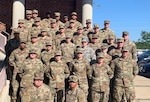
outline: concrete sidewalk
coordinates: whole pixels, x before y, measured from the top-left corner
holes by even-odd
[[[150,78],[148,78],[141,76],[137,75],[139,76],[136,76],[134,80],[135,86],[136,98],[136,102],[150,102]]]

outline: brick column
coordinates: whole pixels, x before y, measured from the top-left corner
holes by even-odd
[[[94,0],[82,0],[82,23],[84,27],[86,23],[86,19],[92,19],[92,10],[93,12],[92,1]]]
[[[24,3],[25,5],[25,0],[14,0],[13,3],[13,8],[12,21],[12,28],[16,28],[18,25],[18,19],[24,19],[25,13],[25,8]]]

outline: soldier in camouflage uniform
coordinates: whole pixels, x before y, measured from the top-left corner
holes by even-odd
[[[65,43],[62,43],[60,47],[60,48],[62,52],[62,58],[65,62],[66,60],[66,63],[71,62],[73,60],[76,47],[75,44],[74,45],[71,41],[72,36],[70,34],[66,33],[66,39]]]
[[[32,18],[32,10],[26,10],[26,16],[25,23],[25,27],[29,29],[30,28],[31,28],[34,22],[34,20]]]
[[[90,65],[89,62],[85,59],[83,57],[83,48],[77,48],[75,53],[76,57],[75,55],[76,58],[71,62],[69,66],[71,73],[71,74],[76,75],[79,77],[79,84],[78,82],[79,87],[83,90],[86,96],[87,99],[88,91],[88,87],[89,89],[88,85],[88,81],[87,77],[89,74],[91,67],[90,69]]]
[[[49,36],[47,36],[48,34],[48,30],[50,29],[46,28],[42,28],[41,31],[40,37],[38,37],[38,41],[41,45],[42,43],[43,48],[45,48],[45,45],[47,41],[49,41],[53,42],[54,45],[54,43],[53,38]]]
[[[21,39],[25,39],[27,42],[29,32],[28,28],[26,28],[24,24],[25,22],[25,20],[23,19],[19,19],[18,22],[18,27],[13,29],[17,29],[20,33],[19,38]],[[14,37],[14,33],[13,35],[14,31],[15,30],[12,30],[11,37],[12,38]]]
[[[14,68],[13,71],[12,83],[11,83],[13,90],[12,96],[12,100],[14,100],[14,102],[17,100],[17,94],[19,86],[19,80],[20,82],[19,77],[18,75],[17,77],[17,73],[19,69],[20,67],[21,69],[22,64],[26,59],[28,55],[29,52],[26,48],[26,40],[21,40],[20,43],[20,47],[14,50],[9,57],[9,65],[13,67]]]
[[[105,41],[106,43],[107,41],[107,40],[110,35],[114,36],[115,40],[116,38],[116,36],[114,32],[109,28],[110,24],[110,21],[109,20],[105,20],[104,23],[104,27],[105,28],[101,29],[103,33],[103,35],[105,35],[104,39]]]
[[[49,85],[52,92],[53,98],[54,101],[58,102],[62,102],[65,91],[65,79],[69,77],[70,73],[69,69],[67,65],[64,61],[61,60],[61,53],[60,51],[56,51],[55,54],[55,61],[51,62],[49,66],[46,70],[45,72],[50,81],[49,80]],[[55,100],[54,98],[55,96]]]
[[[65,42],[66,36],[65,32],[65,28],[64,25],[60,25],[59,28],[59,29],[58,33],[55,38],[55,42],[56,50],[60,50],[60,45]]]
[[[34,77],[34,81],[33,85],[29,88],[27,90],[28,96],[29,94],[29,100],[31,100],[26,102],[54,102],[52,100],[52,96],[51,91],[49,87],[48,85],[47,87],[47,85],[43,83],[44,77],[44,73],[42,72],[35,72]]]
[[[82,89],[79,88],[78,83],[78,77],[74,75],[70,75],[72,76],[69,76],[69,90],[68,88],[65,95],[66,97],[65,98],[65,102],[86,102],[87,101],[85,95],[85,94]]]
[[[39,15],[38,10],[34,9],[32,11],[32,18],[35,20]]]
[[[122,36],[124,39],[124,46],[125,46],[129,47],[129,51],[131,54],[131,59],[135,59],[133,60],[137,61],[137,49],[135,43],[130,41],[129,38],[129,32],[125,31],[122,32]]]
[[[65,28],[69,27],[69,19],[67,15],[64,15],[64,22]]]
[[[114,81],[113,98],[113,102],[125,102],[123,101],[129,102],[133,102],[134,98],[135,100],[135,95],[134,84],[133,80],[138,73],[138,67],[136,62],[135,64],[135,61],[129,58],[129,49],[126,47],[124,47],[122,51],[122,56],[114,60],[111,64],[111,68],[113,69],[114,73]]]
[[[82,38],[84,37],[83,32],[83,27],[81,26],[80,25],[77,29],[77,34],[73,36],[73,42],[76,46],[77,47],[82,47]]]
[[[104,62],[105,58],[104,60],[104,55],[102,52],[98,54],[97,57],[97,61],[96,63],[92,65],[90,77],[92,80],[92,84],[91,88],[92,92],[91,91],[92,95],[92,102],[108,102],[109,98],[109,86],[110,80],[113,76],[113,72],[110,67],[106,64]]]
[[[89,33],[88,37],[89,37],[91,43],[92,39],[92,35],[95,34],[97,34],[98,38],[98,43],[101,44],[102,44],[105,37],[105,36],[102,32],[102,30],[100,30],[99,24],[94,24],[93,33]]]
[[[116,48],[109,51],[108,54],[112,56],[112,60],[113,59],[120,57],[122,55],[121,52],[124,45],[124,39],[122,38],[118,38],[117,41],[117,47]]]
[[[115,49],[117,45],[115,40],[114,36],[110,35],[108,38],[107,45],[108,43],[108,52],[113,49]]]
[[[70,27],[66,28],[66,32],[72,36],[73,37],[77,30],[77,28],[75,28],[75,21],[74,20],[70,20],[69,22],[69,26]]]
[[[56,20],[54,19],[52,19],[50,25],[49,29],[48,36],[52,37],[54,39],[56,36],[56,34],[59,29],[60,28],[57,28]]]
[[[36,49],[38,56],[39,59],[41,52],[43,48],[43,46],[38,40],[37,32],[35,31],[33,32],[31,32],[31,42],[28,42],[27,44],[27,48],[28,50],[32,49]]]
[[[44,72],[45,69],[42,62],[40,61],[42,60],[37,59],[37,53],[35,49],[31,49],[30,51],[29,49],[29,58],[25,60],[18,72],[19,73],[21,78],[20,87],[20,93],[21,99],[22,101],[20,102],[24,102],[24,98],[26,101],[25,97],[26,99],[26,92],[27,88],[31,87],[33,82],[34,77],[34,73],[40,71]],[[26,102],[28,102],[27,100]]]
[[[104,55],[104,60],[105,58],[104,62],[105,64],[110,65],[111,60],[112,62],[112,57],[107,53],[108,51],[108,44],[104,43],[103,45],[102,43],[101,50],[102,51]]]
[[[101,45],[98,41],[98,35],[97,34],[93,34],[92,36],[92,40],[90,44],[89,42],[89,46],[94,50],[96,54],[99,52],[100,52]]]
[[[42,19],[41,23],[44,28],[48,28],[50,23],[51,23],[51,19],[52,20],[50,11],[47,11],[46,14],[46,18]]]
[[[45,45],[46,45],[46,49],[41,53],[41,59],[44,65],[45,64],[47,66],[48,66],[51,60],[54,56],[54,51],[52,46],[52,42],[51,41],[47,41]]]
[[[53,13],[55,14],[56,23],[57,27],[58,30],[59,28],[59,26],[64,25],[64,23],[60,21],[60,18],[61,14],[62,13],[58,12]]]
[[[81,26],[83,25],[77,20],[77,12],[72,12],[71,15],[71,19],[75,21],[75,28],[79,28],[77,27]]]
[[[84,35],[88,36],[87,35],[90,33],[88,32],[93,32],[93,29],[91,25],[91,19],[86,19],[86,27],[84,27],[84,33],[83,31]]]

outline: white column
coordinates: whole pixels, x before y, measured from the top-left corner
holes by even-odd
[[[86,19],[92,19],[92,14],[93,10],[92,3],[93,0],[82,0],[82,23],[84,27],[86,23]]]
[[[12,28],[16,28],[18,25],[18,19],[24,19],[25,13],[25,8],[24,3],[25,5],[25,0],[14,0],[13,3],[13,8],[12,21]]]

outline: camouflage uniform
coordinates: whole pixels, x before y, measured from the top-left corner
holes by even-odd
[[[84,30],[83,35],[88,36],[89,33],[92,32],[93,32],[93,30],[91,26],[89,27],[88,26],[83,28]],[[87,19],[86,22],[86,24],[90,24],[91,25],[91,19]]]
[[[131,54],[131,59],[135,59],[133,60],[137,61],[137,49],[135,43],[131,41],[129,41],[129,39],[126,41],[124,41],[124,46],[127,46],[129,50],[129,51]],[[129,36],[129,32],[125,31],[123,33],[123,37],[124,35]]]
[[[20,88],[21,86],[20,92],[20,96],[23,97],[25,96],[23,95],[27,93],[26,92],[27,88],[31,87],[31,86],[33,82],[34,77],[34,73],[40,71],[44,72],[44,67],[42,62],[40,62],[42,61],[36,58],[34,59],[29,58],[25,60],[21,68],[20,68],[18,73],[20,74],[21,79]],[[34,54],[32,53],[36,54],[36,50],[32,49],[28,52],[31,54]]]
[[[57,97],[57,101],[60,102],[62,101],[64,91],[65,87],[65,79],[68,78],[69,74],[70,76],[70,72],[66,63],[62,61],[58,62],[56,61],[52,61],[54,62],[51,62],[49,66],[46,70],[45,72],[50,81],[49,80],[49,85],[53,95],[54,98],[54,95],[56,99]],[[61,52],[60,51],[56,51],[55,53],[55,57],[57,56],[61,56]]]
[[[30,28],[31,28],[34,22],[35,21],[31,18],[28,19],[27,17],[25,20],[25,27],[29,29]],[[29,15],[33,16],[32,15],[32,10],[26,10],[26,16]]]
[[[78,18],[74,19],[73,18],[71,19],[75,21],[75,28],[77,28],[82,25],[77,19]],[[77,13],[76,12],[72,12],[71,15],[72,16],[76,16],[77,18]]]
[[[30,101],[27,102],[54,102],[52,100],[52,96],[51,91],[49,87],[50,86],[45,85],[47,84],[42,83],[42,85],[37,87],[35,86],[35,82],[34,85],[32,85],[29,89],[28,87],[27,91],[29,95]],[[44,74],[40,72],[35,72],[34,76],[34,80],[39,80],[43,81],[44,79]]]
[[[96,63],[92,65],[91,74],[92,84],[91,88],[92,92],[92,102],[108,102],[109,98],[109,86],[110,80],[113,76],[113,73],[111,69],[107,64],[103,63],[102,64],[100,67],[98,63]],[[104,58],[104,54],[103,53],[99,53],[97,57],[98,58]]]
[[[19,86],[19,80],[20,82],[19,77],[18,75],[17,77],[17,74],[20,67],[21,69],[21,67],[23,63],[26,59],[28,55],[29,51],[25,48],[24,49],[18,48],[14,50],[9,57],[9,65],[13,67],[14,68],[13,71],[12,84],[11,82],[13,90],[12,99],[16,100],[17,98],[17,94]],[[26,43],[26,42],[22,40],[21,43]]]
[[[104,38],[107,42],[107,40],[110,35],[114,37],[115,40],[116,38],[116,36],[114,32],[109,28],[105,28],[101,29],[103,33],[104,36],[105,34],[105,38]],[[109,20],[105,20],[104,22],[104,26],[106,24],[110,24],[110,21]]]
[[[44,50],[41,54],[41,59],[44,65],[45,64],[47,66],[48,66],[51,60],[54,56],[54,50],[53,49],[49,50],[45,49],[47,50]],[[52,42],[46,42],[46,46],[51,46],[52,48]]]
[[[71,88],[67,89],[66,94],[65,93],[66,97],[65,98],[65,102],[86,102],[85,92],[84,94],[83,90],[81,90],[78,86],[78,85],[75,87],[76,88],[72,90]],[[77,76],[71,75],[69,78],[69,82],[72,82],[77,83],[78,81],[78,80]]]
[[[73,60],[76,46],[74,46],[76,45],[71,42],[70,43],[64,42],[66,43],[62,43],[60,47],[60,48],[62,52],[62,59],[66,61],[67,62],[71,62]],[[66,35],[66,39],[71,39],[71,36],[70,35]]]
[[[114,82],[113,97],[113,102],[121,102],[126,100],[128,102],[133,102],[133,101],[135,98],[135,93],[133,80],[134,78],[138,73],[138,67],[136,62],[135,64],[135,61],[130,59],[129,56],[126,58],[120,57],[114,60],[111,64],[111,68],[113,69],[114,73]],[[130,51],[126,48],[124,48],[123,51],[125,51],[129,52]]]
[[[87,98],[88,92],[88,87],[89,89],[88,85],[88,81],[87,77],[89,74],[90,69],[90,65],[88,61],[84,59],[83,58],[79,60],[80,59],[75,58],[77,59],[75,59],[71,62],[69,66],[71,71],[71,74],[76,75],[79,77],[79,83],[78,83],[80,88],[83,90],[86,95]],[[76,54],[81,53],[83,53],[83,49],[81,48],[77,48],[76,50]]]

